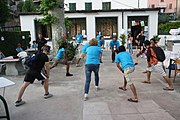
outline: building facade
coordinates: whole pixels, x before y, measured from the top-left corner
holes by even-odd
[[[66,11],[77,10],[102,10],[107,9],[105,10],[109,9],[107,10],[114,9],[126,9],[143,8],[147,8],[148,6],[147,1],[149,0],[65,0],[65,9]]]
[[[149,8],[153,8],[164,7],[165,9],[165,11],[163,12],[168,13],[176,13],[177,9],[177,1],[179,0],[148,0],[148,6]]]

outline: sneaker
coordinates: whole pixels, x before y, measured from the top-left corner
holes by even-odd
[[[138,65],[138,63],[133,64],[136,65]]]
[[[16,107],[20,106],[26,103],[24,102],[26,101],[22,101],[22,99],[17,101],[16,100],[15,105]]]
[[[87,101],[88,97],[84,97],[84,101]]]
[[[95,86],[95,90],[98,91],[101,89],[97,86]]]
[[[101,59],[100,62],[101,63],[103,63]]]
[[[67,73],[66,74],[67,78],[69,76],[73,76],[73,74]]]
[[[44,94],[44,98],[46,99],[52,97],[53,95],[49,93],[48,94]]]

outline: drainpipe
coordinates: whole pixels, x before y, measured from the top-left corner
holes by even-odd
[[[124,11],[122,11],[122,29],[124,29]]]

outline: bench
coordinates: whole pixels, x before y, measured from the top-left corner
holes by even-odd
[[[6,67],[5,74],[8,75],[20,75],[25,73],[25,70],[23,66],[22,67],[22,63],[20,59],[14,59],[14,58],[10,56],[11,57],[7,57],[0,60],[0,63],[5,63]]]

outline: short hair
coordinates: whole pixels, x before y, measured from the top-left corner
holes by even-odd
[[[111,38],[116,38],[117,40],[117,36],[115,35]]]
[[[97,46],[98,44],[98,43],[97,39],[93,38],[89,41],[89,45],[92,46]]]
[[[145,40],[147,41],[144,41],[145,46],[150,46],[150,44],[151,44],[149,40]]]
[[[43,51],[45,51],[49,53],[50,51],[50,49],[51,47],[47,45],[48,46],[43,46]]]
[[[100,36],[100,39],[104,38],[102,37],[104,36]]]
[[[118,47],[118,52],[122,52],[126,51],[126,49],[124,45],[122,45]]]
[[[155,42],[153,43],[157,43],[155,39],[156,38],[152,38],[151,37],[150,42],[151,40]]]

